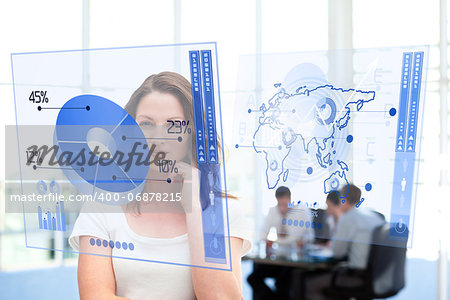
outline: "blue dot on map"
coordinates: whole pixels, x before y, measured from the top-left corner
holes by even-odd
[[[391,108],[389,111],[389,113],[391,116],[395,116],[397,111],[396,110],[395,108]]]

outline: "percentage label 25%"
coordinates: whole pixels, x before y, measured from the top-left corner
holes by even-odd
[[[192,130],[190,127],[189,122],[189,120],[185,121],[187,120],[180,121],[182,120],[167,120],[167,122],[169,126],[168,130],[168,134],[191,134]]]

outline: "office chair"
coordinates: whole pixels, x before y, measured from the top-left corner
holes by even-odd
[[[325,210],[323,209],[311,209],[314,213],[312,219],[312,221],[316,223],[317,224],[321,224],[321,226],[315,226],[314,229],[315,239],[315,243],[320,244],[326,244],[330,239],[332,235],[331,233],[331,229],[327,221],[328,215],[327,215]]]
[[[367,269],[365,270],[356,270],[345,267],[338,267],[334,272],[332,278],[331,287],[324,292],[328,295],[336,297],[340,299],[348,299],[352,298],[361,299],[384,298],[396,295],[405,286],[405,272],[406,248],[407,238],[394,240],[390,233],[396,225],[387,223],[375,229],[372,238],[372,244]],[[362,279],[363,283],[360,287],[348,287],[338,286],[337,281],[339,276],[344,276],[347,278],[357,278]],[[408,229],[403,234],[408,237]]]
[[[378,215],[383,221],[386,221],[386,219],[384,215],[384,214],[381,213],[375,210],[371,210],[374,214]]]

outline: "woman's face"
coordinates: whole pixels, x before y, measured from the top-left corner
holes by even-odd
[[[175,160],[180,161],[187,157],[191,157],[191,149],[189,146],[189,135],[184,133],[184,129],[181,124],[187,122],[183,108],[179,100],[174,96],[168,93],[161,93],[155,91],[143,97],[137,106],[136,115],[136,120],[146,136],[149,149],[152,149],[152,145],[156,146],[152,155],[152,160],[158,152],[164,152],[166,160]],[[193,123],[190,120],[189,124]]]

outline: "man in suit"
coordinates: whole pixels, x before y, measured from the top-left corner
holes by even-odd
[[[332,253],[335,258],[348,260],[348,268],[359,270],[364,270],[367,266],[371,244],[372,234],[375,228],[384,224],[384,220],[380,215],[370,210],[362,208],[357,208],[356,205],[361,199],[361,190],[353,184],[350,184],[339,191],[340,200],[336,204],[336,199],[327,200],[328,207],[327,212],[334,217],[337,223],[331,244]],[[328,299],[323,293],[324,289],[330,286],[331,277],[331,273],[327,272],[326,273],[312,274],[306,278],[307,299]],[[339,286],[356,287],[363,283],[359,278],[352,277],[344,278],[338,278]]]
[[[301,242],[311,241],[313,237],[312,229],[305,226],[295,226],[287,220],[301,220],[305,223],[311,221],[311,214],[308,208],[301,205],[293,205],[291,202],[291,193],[288,187],[281,186],[275,191],[275,196],[277,200],[277,205],[269,209],[269,213],[265,219],[263,230],[261,232],[260,239],[266,241],[267,249],[270,250],[273,242],[277,243],[281,246],[287,246]],[[287,267],[255,263],[253,272],[247,279],[253,290],[253,299],[257,300],[262,299],[289,299],[291,278],[290,277],[291,269]],[[274,291],[265,284],[265,278],[274,278],[276,290]],[[268,240],[268,235],[274,227],[276,231],[276,241]]]

